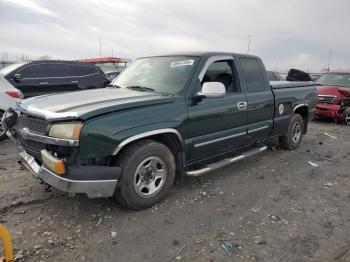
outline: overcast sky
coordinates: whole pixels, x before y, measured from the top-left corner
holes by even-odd
[[[26,54],[33,58],[45,55],[59,59],[71,59],[99,57],[99,36],[102,40],[102,56],[111,56],[113,51],[115,56],[131,58],[174,51],[188,51],[207,50],[216,51],[247,52],[248,34],[251,35],[250,53],[261,56],[268,68],[283,70],[291,67],[314,71],[327,67],[330,49],[333,50],[331,68],[350,68],[350,36],[349,32],[350,22],[350,0],[224,0],[207,1],[175,0],[30,0],[0,0],[0,60],[4,52],[8,53],[9,58],[14,59],[16,55]]]

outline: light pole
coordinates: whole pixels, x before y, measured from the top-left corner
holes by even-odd
[[[101,53],[101,37],[99,37],[99,51],[100,63],[101,61],[102,56]]]
[[[251,35],[252,34],[248,34],[248,43],[247,50],[247,54],[249,54],[250,49]]]
[[[327,70],[330,71],[330,67],[332,56],[332,47],[329,52],[329,57]]]

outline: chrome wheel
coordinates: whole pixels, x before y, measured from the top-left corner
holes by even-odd
[[[298,143],[302,135],[302,127],[300,123],[298,122],[296,122],[293,127],[292,132],[292,139],[293,143]]]
[[[165,183],[167,176],[167,168],[163,160],[155,156],[151,156],[142,161],[138,166],[134,174],[134,180],[133,184],[135,192],[141,197],[145,198],[149,198],[160,192]]]
[[[345,123],[348,125],[350,125],[350,113],[347,113],[345,116]]]

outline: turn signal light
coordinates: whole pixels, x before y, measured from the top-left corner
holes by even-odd
[[[41,153],[42,158],[43,162],[49,170],[53,171],[54,173],[58,175],[62,175],[65,174],[65,166],[63,161],[53,156],[46,150],[42,150]]]

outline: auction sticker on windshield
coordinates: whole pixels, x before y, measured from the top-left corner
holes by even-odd
[[[192,66],[194,62],[194,59],[185,59],[187,60],[183,60],[175,61],[171,62],[171,63],[170,67],[174,67],[187,66]]]

